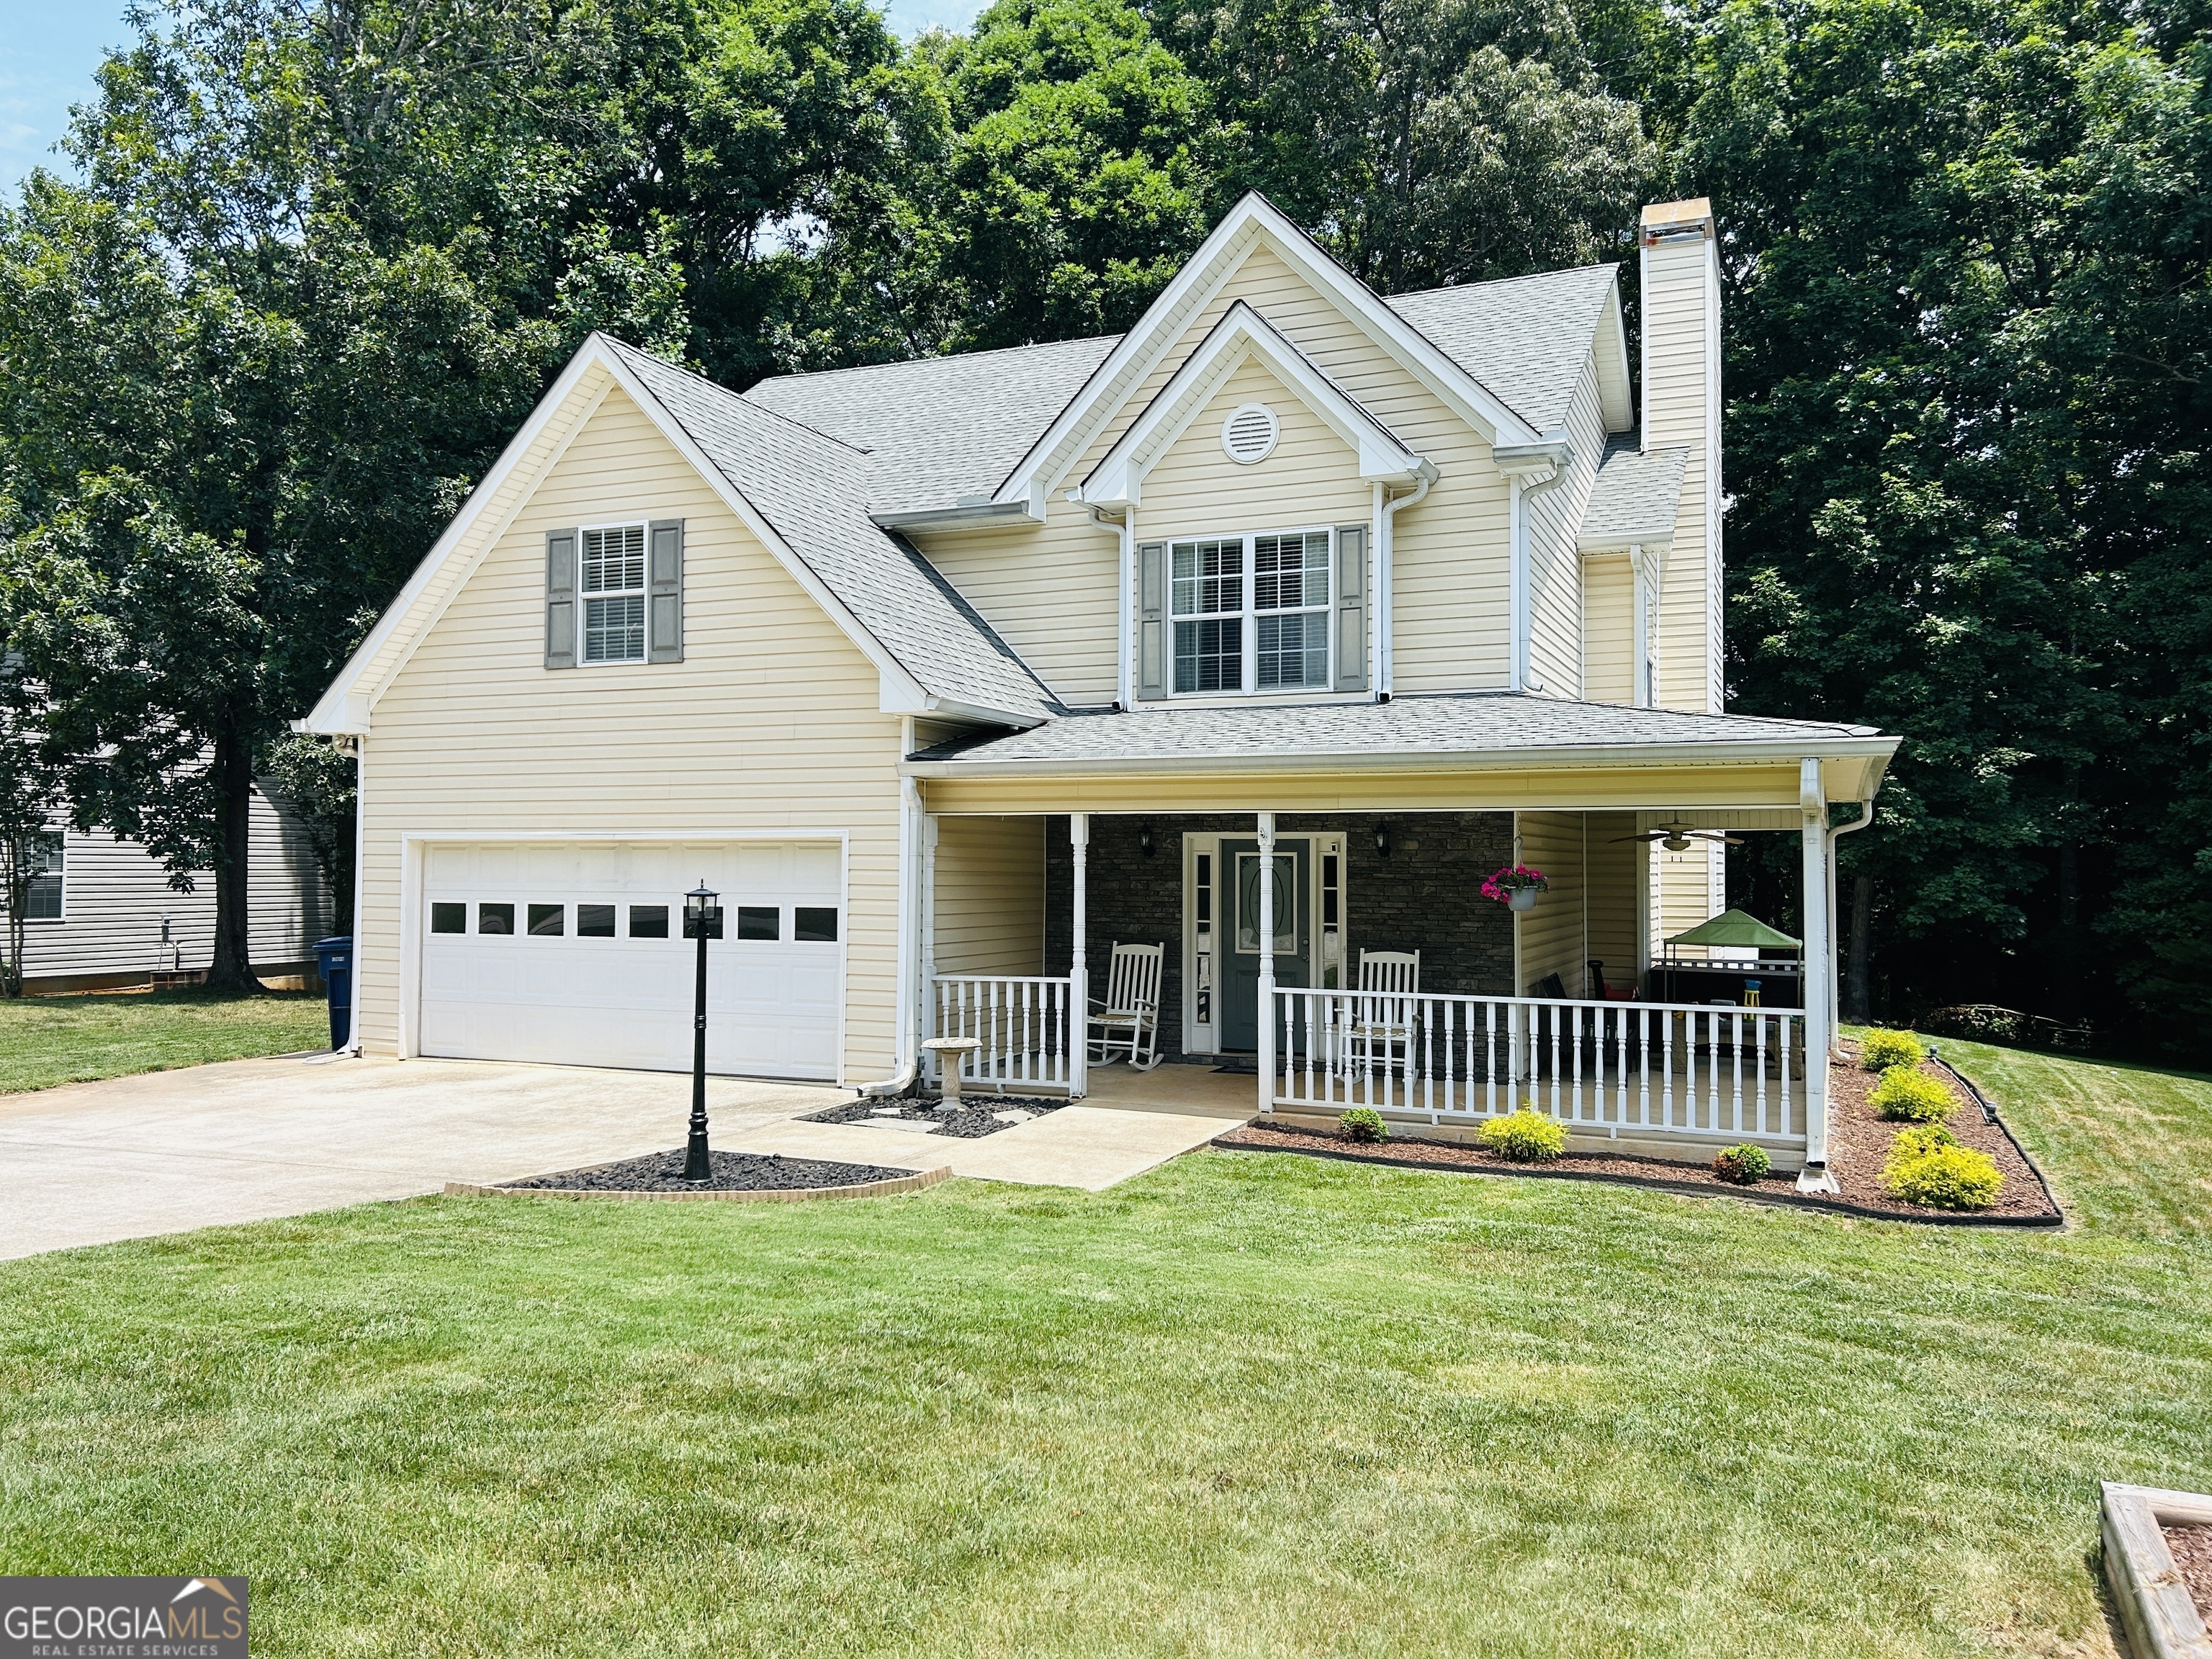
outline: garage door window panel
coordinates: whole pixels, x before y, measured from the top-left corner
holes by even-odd
[[[557,904],[531,903],[527,908],[529,934],[538,937],[559,937],[565,933],[565,906]]]
[[[431,932],[441,934],[464,934],[466,930],[466,905],[459,902],[435,902],[431,905]]]
[[[510,902],[483,902],[478,905],[478,920],[477,933],[481,935],[512,935],[514,931],[514,905]]]
[[[779,907],[740,906],[738,909],[738,938],[741,940],[761,942],[778,940],[781,937]]]
[[[616,938],[616,905],[580,903],[577,907],[576,933],[579,938]]]
[[[836,943],[838,936],[838,911],[833,907],[795,907],[794,911],[793,940],[799,943]]]
[[[663,905],[632,905],[629,908],[629,937],[635,939],[665,939],[669,937],[669,907]]]

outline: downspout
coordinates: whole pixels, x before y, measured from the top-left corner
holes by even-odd
[[[908,775],[901,779],[899,861],[900,882],[896,992],[899,1017],[896,1032],[893,1073],[884,1079],[859,1086],[862,1097],[900,1097],[914,1085],[918,1067],[924,987],[921,986],[922,845],[923,807],[918,781]],[[900,736],[902,756],[913,753],[915,746],[915,717],[902,716]]]
[[[360,944],[364,898],[365,811],[366,799],[366,736],[358,734],[354,738],[356,769],[356,794],[353,890],[353,913],[349,924],[354,941],[350,988],[349,1041],[344,1053],[358,1058],[366,1054],[362,1023],[363,992]]]
[[[1118,535],[1119,602],[1117,624],[1116,705],[1124,711],[1134,708],[1133,614],[1137,601],[1134,589],[1133,506],[1125,507],[1118,521],[1094,505],[1089,510],[1094,523],[1115,528]]]
[[[1393,499],[1382,483],[1376,485],[1378,501],[1376,570],[1371,590],[1376,611],[1376,684],[1378,701],[1388,701],[1395,690],[1394,665],[1393,588],[1395,562],[1395,518],[1401,510],[1419,504],[1429,494],[1437,476],[1433,468],[1424,465],[1413,492]]]
[[[1832,939],[1837,934],[1838,915],[1835,841],[1844,835],[1866,829],[1874,820],[1874,800],[1869,798],[1859,800],[1860,816],[1856,820],[1829,829],[1826,860],[1827,908]],[[1832,1053],[1840,1059],[1839,1037],[1835,1035],[1840,1024],[1840,990],[1839,951],[1832,948],[1828,954],[1829,1005]]]

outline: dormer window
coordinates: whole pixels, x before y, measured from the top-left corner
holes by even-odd
[[[1316,530],[1246,537],[1227,537],[1170,543],[1174,647],[1174,691],[1182,694],[1322,689],[1330,686],[1331,532]]]

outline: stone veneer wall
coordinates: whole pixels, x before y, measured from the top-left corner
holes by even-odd
[[[1513,927],[1510,912],[1480,895],[1481,880],[1512,859],[1512,814],[1501,812],[1278,815],[1278,836],[1336,830],[1346,835],[1347,972],[1362,949],[1420,951],[1423,989],[1441,994],[1510,995],[1513,990]],[[1214,832],[1248,837],[1257,834],[1251,814],[1184,815],[1092,817],[1086,870],[1088,967],[1094,994],[1103,994],[1115,942],[1164,944],[1159,1036],[1161,1052],[1170,1060],[1182,1059],[1182,836],[1186,832]],[[1048,818],[1046,831],[1046,972],[1069,970],[1073,866],[1066,817]],[[1387,860],[1377,854],[1374,836],[1377,825],[1388,825],[1393,850]],[[1149,859],[1140,851],[1140,830],[1147,824],[1154,833],[1155,850]]]

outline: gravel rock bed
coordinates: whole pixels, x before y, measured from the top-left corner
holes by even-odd
[[[504,1183],[508,1189],[604,1192],[672,1192],[793,1190],[848,1187],[910,1176],[914,1170],[758,1154],[710,1152],[711,1182],[690,1183],[681,1179],[686,1154],[683,1148],[623,1161]]]
[[[1996,1202],[1986,1211],[1948,1212],[1908,1204],[1891,1195],[1881,1183],[1881,1168],[1899,1125],[1882,1121],[1865,1099],[1877,1079],[1850,1063],[1830,1067],[1830,1168],[1842,1191],[1834,1196],[1797,1193],[1795,1174],[1777,1172],[1748,1187],[1723,1182],[1707,1164],[1571,1151],[1548,1164],[1518,1164],[1471,1144],[1427,1139],[1400,1129],[1382,1143],[1358,1143],[1338,1133],[1254,1121],[1216,1139],[1214,1145],[1235,1150],[1296,1152],[1335,1158],[1495,1174],[1587,1179],[1658,1186],[1911,1220],[2057,1225],[2062,1218],[2035,1170],[1999,1124],[1990,1123],[1940,1066],[1923,1066],[1962,1100],[1948,1125],[1962,1144],[1992,1157],[2005,1179]]]
[[[1066,1099],[966,1095],[959,1112],[940,1114],[927,1101],[903,1100],[890,1103],[876,1100],[860,1100],[806,1116],[805,1121],[842,1124],[864,1123],[890,1115],[884,1107],[896,1105],[896,1116],[903,1121],[931,1124],[936,1134],[968,1139],[980,1138],[1018,1126],[998,1118],[996,1113],[1019,1111],[1036,1116],[1060,1109],[1068,1103]],[[901,1132],[892,1131],[886,1139],[897,1136]]]

